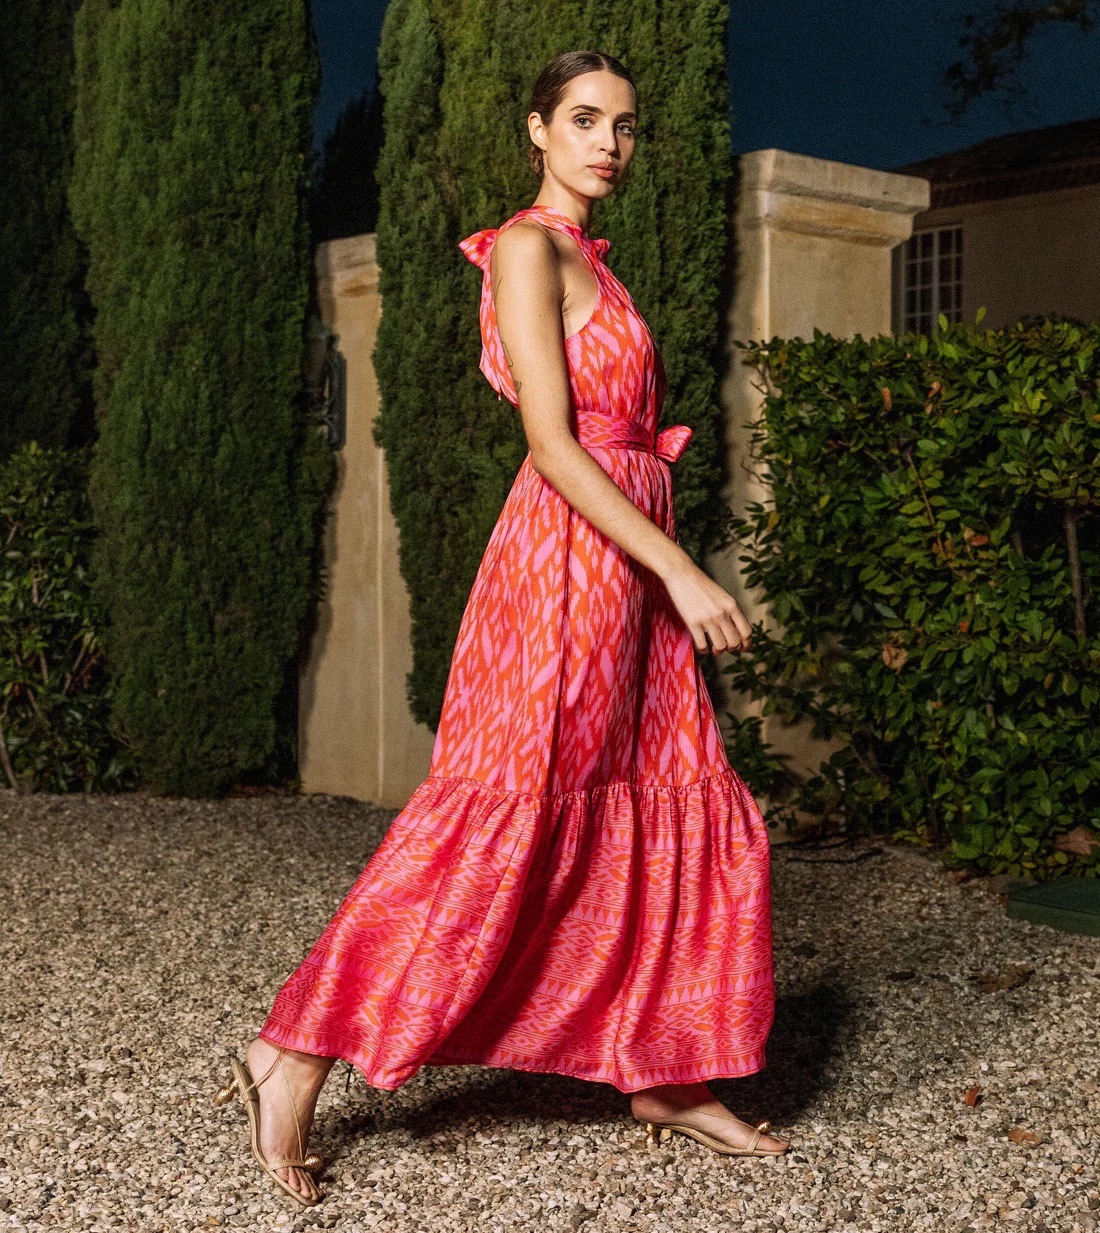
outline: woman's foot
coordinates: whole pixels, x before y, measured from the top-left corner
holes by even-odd
[[[258,1036],[249,1046],[245,1055],[245,1062],[254,1082],[260,1104],[260,1151],[269,1160],[281,1158],[304,1159],[317,1099],[328,1073],[336,1059],[315,1056],[284,1048],[279,1062],[264,1081],[260,1082],[280,1053],[279,1047]],[[316,1199],[321,1193],[308,1170],[299,1167],[283,1166],[274,1171],[307,1200]],[[295,1115],[295,1105],[297,1109],[297,1130]]]
[[[661,1085],[633,1093],[631,1097],[631,1112],[638,1120],[658,1122],[690,1119],[690,1124],[736,1149],[746,1149],[756,1132],[755,1128],[735,1117],[730,1110],[713,1095],[705,1081],[691,1084]],[[779,1153],[789,1147],[790,1142],[762,1133],[754,1147],[763,1151]]]

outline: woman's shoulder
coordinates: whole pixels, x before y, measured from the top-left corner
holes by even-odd
[[[552,236],[546,228],[528,217],[515,216],[498,228],[494,248],[499,250],[505,260],[523,265],[539,266],[554,259],[557,249]]]
[[[472,262],[484,271],[488,270],[492,254],[498,241],[502,242],[501,253],[510,264],[513,260],[524,266],[531,265],[536,266],[541,262],[553,260],[556,249],[549,231],[524,211],[519,211],[496,228],[483,229],[459,241],[458,247]]]

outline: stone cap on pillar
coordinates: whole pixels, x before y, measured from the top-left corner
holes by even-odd
[[[327,280],[334,284],[342,294],[354,293],[369,294],[377,292],[379,271],[376,253],[377,234],[372,232],[349,237],[345,237],[317,243],[314,255],[314,271],[318,280]]]
[[[841,238],[851,242],[891,248],[911,234],[913,217],[930,206],[930,183],[922,178],[802,155],[779,149],[762,149],[739,155],[738,225],[744,229],[759,227]]]

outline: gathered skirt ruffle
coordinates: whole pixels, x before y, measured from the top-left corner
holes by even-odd
[[[502,790],[468,778],[431,775],[415,790],[309,954],[280,990],[260,1034],[276,1045],[352,1062],[373,1087],[395,1090],[425,1065],[476,1064],[569,1075],[609,1083],[625,1093],[660,1084],[747,1075],[762,1069],[774,1012],[769,838],[764,821],[746,785],[730,767],[684,786],[661,786],[622,782],[553,796]]]

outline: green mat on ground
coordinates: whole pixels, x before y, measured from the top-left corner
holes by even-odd
[[[1100,879],[1071,878],[1067,877],[1036,885],[1021,886],[1014,889],[1007,896],[1006,912],[1009,917],[1046,925],[1069,932],[1100,936]]]

